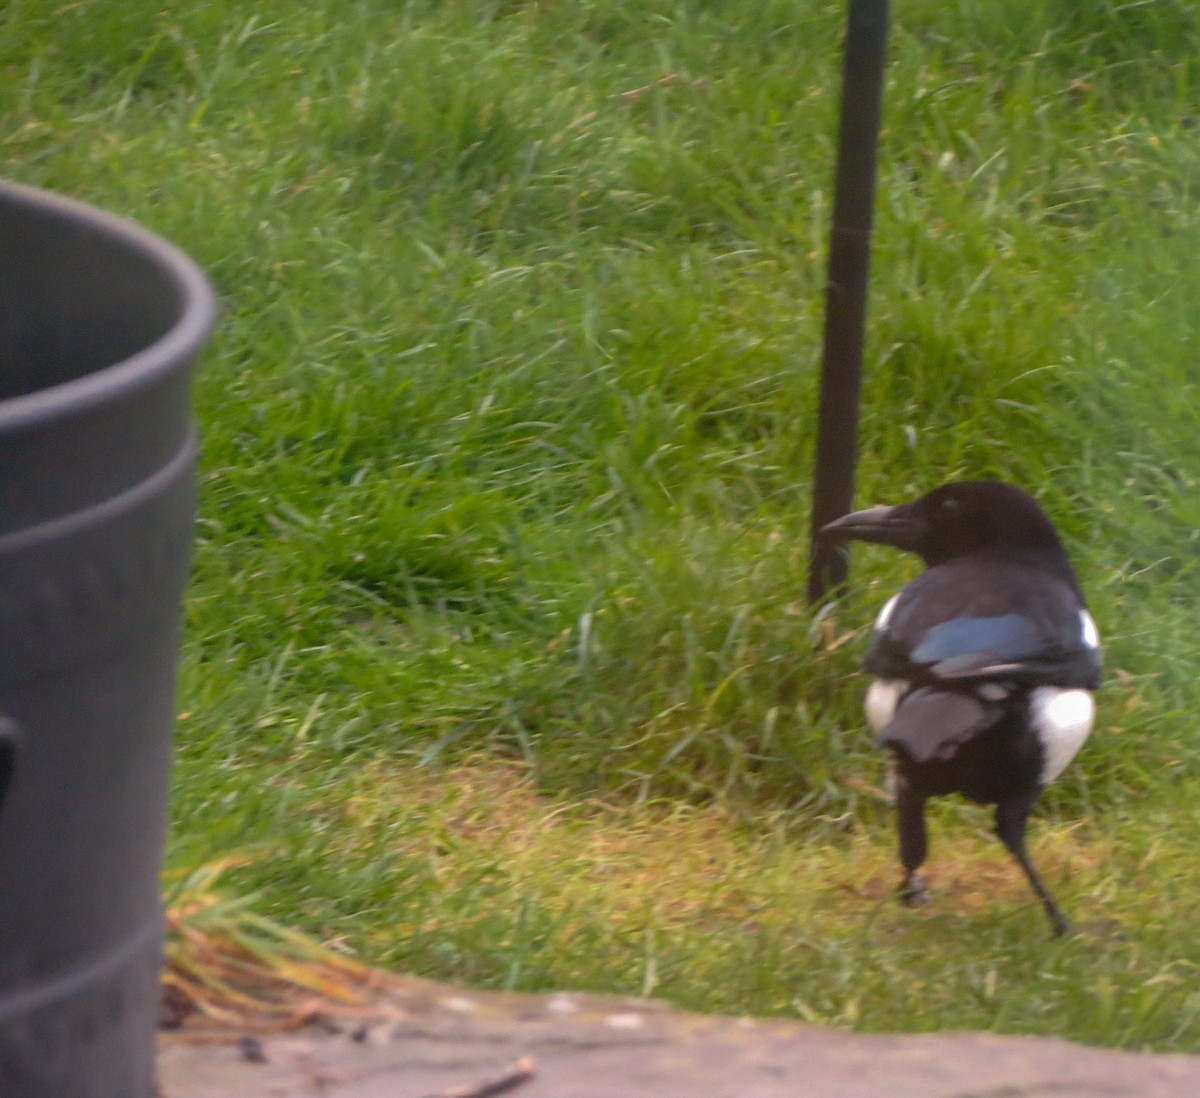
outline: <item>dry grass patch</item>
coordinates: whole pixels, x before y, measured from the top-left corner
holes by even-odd
[[[503,878],[506,891],[538,891],[550,909],[564,912],[583,906],[613,923],[667,926],[701,919],[706,924],[792,925],[804,921],[854,918],[848,896],[875,906],[892,898],[899,875],[889,830],[858,829],[834,843],[793,838],[782,832],[748,831],[723,807],[671,804],[613,805],[598,801],[560,802],[538,793],[534,774],[525,765],[481,758],[436,771],[378,763],[364,769],[343,811],[346,845],[387,825],[406,857],[428,861],[445,889],[474,878],[484,862]],[[988,832],[941,834],[935,822],[928,868],[936,895],[929,912],[972,914],[994,907],[1020,905],[1029,899],[1028,885],[1011,858]],[[1091,891],[1115,852],[1113,841],[1077,824],[1053,828],[1042,825],[1033,839],[1033,859],[1049,881]]]
[[[969,834],[931,835],[931,853],[925,868],[933,891],[933,903],[910,914],[918,917],[950,912],[967,915],[1033,901],[1029,886],[1017,864],[994,837],[984,831]],[[1033,862],[1055,893],[1068,881],[1080,892],[1092,892],[1101,880],[1105,866],[1111,863],[1115,848],[1111,838],[1077,824],[1054,828],[1040,827],[1030,843]],[[841,897],[849,896],[877,904],[893,898],[901,873],[893,847],[883,845],[878,834],[867,844],[856,844],[837,867],[831,870],[829,885]]]

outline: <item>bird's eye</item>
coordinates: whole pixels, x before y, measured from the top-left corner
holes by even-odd
[[[944,515],[952,515],[961,510],[961,502],[957,499],[952,497],[948,497],[941,500],[939,504],[939,510]]]

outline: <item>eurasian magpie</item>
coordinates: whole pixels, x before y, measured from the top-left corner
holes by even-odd
[[[925,807],[928,797],[958,792],[979,803],[996,805],[996,833],[1021,867],[1059,935],[1071,928],[1031,864],[1025,846],[1026,821],[1043,788],[1061,773],[1085,741],[1095,719],[1091,691],[1099,685],[1101,664],[1098,634],[1078,582],[1054,527],[1032,496],[1011,485],[984,480],[948,483],[907,504],[874,507],[850,514],[823,527],[820,535],[889,545],[921,556],[927,569],[884,605],[876,620],[864,667],[873,676],[864,705],[878,745],[895,756],[894,789],[903,877],[899,896],[910,905],[928,900],[927,881],[918,871],[927,857]]]

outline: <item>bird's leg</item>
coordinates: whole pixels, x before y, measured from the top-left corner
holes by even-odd
[[[926,798],[914,793],[903,775],[897,773],[895,779],[895,794],[900,857],[905,873],[898,890],[899,897],[905,905],[914,906],[927,902],[930,898],[926,878],[916,871],[924,864],[928,849],[925,815]]]
[[[1025,828],[1028,817],[1040,793],[1040,788],[1012,800],[1008,800],[997,805],[996,814],[996,833],[1023,870],[1033,890],[1040,900],[1049,918],[1055,935],[1060,936],[1072,932],[1071,924],[1055,902],[1039,877],[1028,857],[1025,846]]]

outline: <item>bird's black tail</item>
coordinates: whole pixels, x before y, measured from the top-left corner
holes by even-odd
[[[954,758],[960,745],[996,723],[1004,714],[1004,703],[983,700],[973,692],[921,687],[908,693],[900,703],[891,721],[876,735],[877,746],[892,750],[917,764]]]

